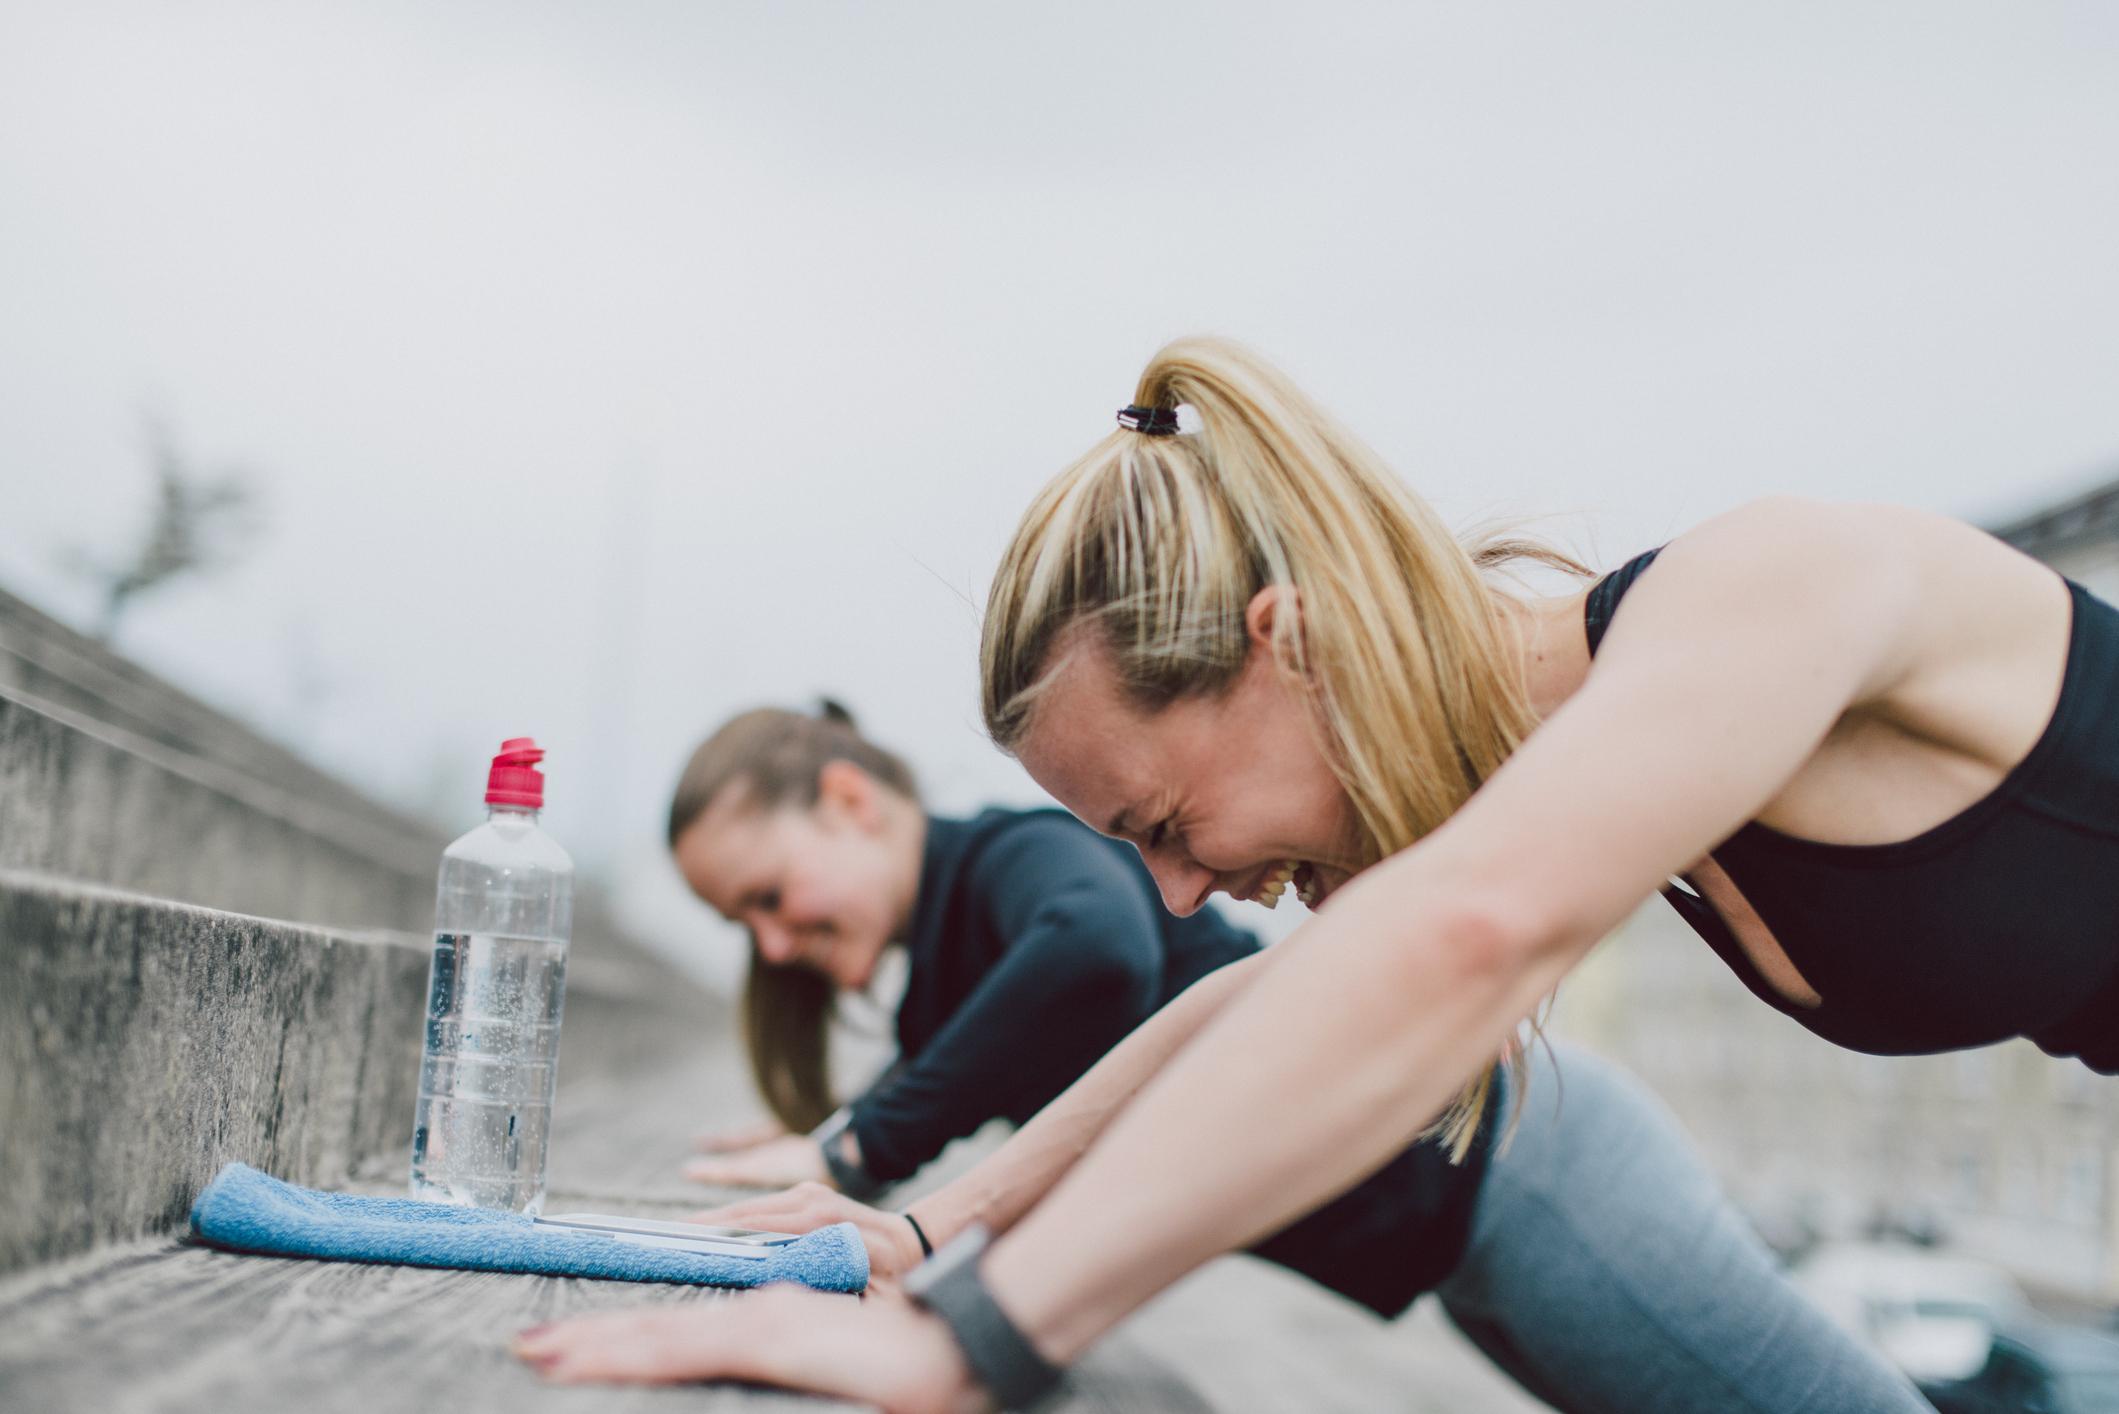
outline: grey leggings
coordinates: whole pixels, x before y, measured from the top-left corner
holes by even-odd
[[[1465,1258],[1436,1292],[1452,1320],[1486,1355],[1539,1398],[1571,1414],[1674,1414],[1696,1411],[1736,1414],[1860,1414],[1931,1409],[1912,1387],[1834,1326],[1778,1274],[1767,1251],[1716,1186],[1661,1103],[1630,1075],[1585,1051],[1556,1045],[1558,1068],[1537,1046],[1527,1094],[1509,1097],[1523,1112],[1507,1150],[1495,1156],[1482,1188]]]

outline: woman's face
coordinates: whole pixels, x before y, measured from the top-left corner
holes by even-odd
[[[1190,915],[1217,891],[1245,901],[1278,895],[1291,880],[1307,902],[1318,903],[1369,862],[1356,815],[1318,743],[1309,699],[1300,682],[1274,664],[1264,635],[1254,632],[1250,655],[1232,688],[1217,697],[1186,699],[1148,715],[1126,701],[1107,650],[1086,633],[1062,636],[1060,665],[1016,753],[1034,779],[1072,812],[1096,829],[1136,844],[1173,913]]]
[[[673,852],[677,866],[694,892],[728,919],[748,929],[760,956],[769,964],[799,964],[820,972],[842,989],[861,989],[869,983],[885,946],[907,925],[919,864],[896,849],[881,824],[879,785],[848,763],[832,763],[816,806],[756,807],[740,788],[724,791],[678,839]],[[842,767],[859,781],[850,782],[832,767]]]

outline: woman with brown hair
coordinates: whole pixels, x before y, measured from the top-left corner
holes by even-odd
[[[688,1177],[723,1186],[781,1187],[814,1179],[861,1198],[902,1179],[992,1118],[1024,1123],[1167,999],[1209,972],[1258,951],[1258,940],[1208,910],[1183,919],[1166,913],[1135,851],[1100,838],[1060,811],[990,809],[963,821],[925,812],[907,763],[860,732],[845,708],[827,701],[815,716],[767,707],[743,713],[716,730],[690,757],[674,793],[667,832],[674,862],[697,897],[747,930],[752,948],[741,1008],[751,1071],[776,1124],[701,1141],[714,1156],[687,1165]],[[841,997],[867,995],[887,948],[904,951],[904,994],[893,1003],[898,1061],[861,1095],[840,1106],[827,1073],[827,1035]]]
[[[1033,1122],[1091,1146],[1037,1202],[999,1203],[913,1283],[922,1305],[843,1330],[797,1329],[792,1299],[692,1328],[686,1369],[718,1371],[732,1355],[780,1378],[886,1390],[899,1408],[945,1407],[983,1385],[1025,1398],[1115,1321],[1190,1268],[1338,1192],[1433,1122],[1461,1147],[1481,1126],[1495,1056],[1579,959],[1643,900],[1661,891],[1761,997],[1828,1039],[1885,1054],[1946,1050],[2021,1036],[2110,1073],[2119,1055],[2119,612],[1968,525],[1900,509],[1768,500],[1713,519],[1587,589],[1518,597],[1485,573],[1508,549],[1458,545],[1412,492],[1278,372],[1237,345],[1195,338],[1157,354],[1116,430],[1039,494],[1005,555],[986,609],[981,669],[987,728],[1070,811],[1139,846],[1173,912],[1288,872],[1324,902],[1318,918],[1211,1000],[1166,1008],[1107,1058],[1153,1053],[1128,1084],[1099,1085],[1095,1070]],[[584,1356],[602,1337],[585,1325],[544,1334],[536,1353]]]

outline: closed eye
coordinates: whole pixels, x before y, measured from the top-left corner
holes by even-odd
[[[1147,836],[1147,843],[1151,849],[1159,849],[1170,832],[1170,818],[1166,817],[1151,828]]]

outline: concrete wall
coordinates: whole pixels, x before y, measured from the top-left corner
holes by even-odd
[[[344,934],[217,912],[17,873],[0,873],[0,1173],[7,1175],[0,1210],[0,1271],[181,1223],[198,1188],[225,1162],[238,1158],[310,1186],[343,1182],[359,1157],[407,1143],[415,1100],[428,958],[423,939]]]
[[[48,703],[178,752],[192,760],[212,763],[317,804],[357,814],[376,814],[380,808],[362,794],[251,729],[12,595],[0,589],[0,692]]]
[[[2006,1267],[2028,1283],[2084,1301],[2119,1300],[2119,1087],[2073,1060],[2055,1060],[2025,1041],[1935,1056],[1875,1057],[1831,1046],[1754,998],[1661,900],[1652,900],[1563,983],[1552,1029],[1616,1057],[1649,1082],[1677,1114],[1732,1194],[1779,1239],[1794,1239],[1805,1225],[1828,1237],[1858,1236],[1878,1218],[1933,1227],[1960,1250]]]
[[[315,804],[218,764],[93,720],[63,706],[0,692],[0,867],[43,872],[227,910],[339,927],[379,927],[422,932],[431,927],[433,874],[444,841],[413,827]]]
[[[0,1271],[181,1224],[199,1186],[234,1158],[311,1187],[341,1185],[354,1171],[402,1174],[416,1095],[436,870],[445,837],[360,796],[229,718],[0,593]],[[562,1079],[605,1086],[674,1048],[703,1046],[729,1026],[728,1008],[611,928],[591,889],[577,895]]]

